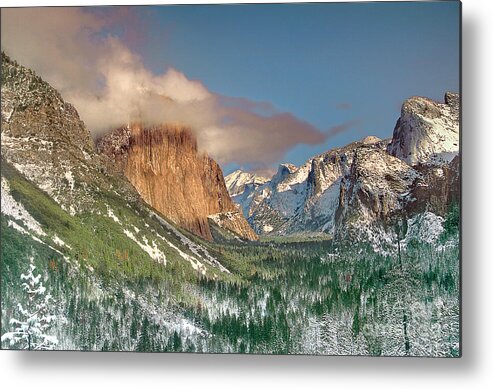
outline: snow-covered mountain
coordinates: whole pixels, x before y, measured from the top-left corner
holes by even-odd
[[[143,201],[136,190],[125,177],[116,175],[109,167],[114,162],[103,154],[97,154],[93,139],[73,106],[63,100],[60,94],[31,70],[19,65],[2,52],[1,124],[2,172],[2,215],[8,227],[26,236],[26,241],[39,243],[55,253],[63,253],[65,259],[81,258],[94,265],[100,260],[101,253],[96,250],[99,237],[109,253],[124,248],[136,258],[141,258],[163,264],[177,261],[190,266],[190,270],[205,273],[210,271],[229,272],[211,255],[202,255],[207,249],[182,232]],[[85,240],[90,233],[95,235],[92,241]],[[98,222],[104,223],[101,231],[97,231]]]
[[[309,160],[299,168],[291,164],[281,164],[272,179],[262,184],[246,185],[243,192],[232,197],[242,208],[245,215],[256,232],[262,234],[288,234],[320,231],[332,233],[339,202],[340,183],[344,176],[349,173],[355,148],[374,145],[378,148],[385,148],[385,143],[375,137],[368,137],[342,148],[334,149]],[[226,183],[234,182],[232,175],[242,176],[238,171],[226,177]],[[242,174],[247,178],[247,172]],[[235,189],[228,186],[228,190]]]
[[[248,186],[253,185],[251,186],[257,187],[267,182],[269,179],[258,174],[245,172],[241,170],[236,170],[225,178],[226,185],[231,196],[237,196],[242,194],[246,190]]]
[[[447,92],[445,96],[445,103],[441,103],[422,97],[413,97],[406,100],[402,106],[401,115],[395,127],[392,140],[388,147],[388,152],[411,165],[422,164],[441,164],[449,162],[459,153],[459,110],[460,98],[458,94]]]
[[[457,200],[460,192],[458,176],[460,167],[459,146],[459,95],[447,92],[444,104],[419,97],[409,98],[403,105],[402,112],[391,139],[385,140],[370,136],[341,148],[337,148],[310,159],[300,167],[283,163],[271,180],[261,183],[248,183],[249,173],[237,171],[226,177],[226,182],[233,199],[240,205],[246,218],[258,234],[280,235],[324,232],[333,235],[355,232],[365,239],[374,239],[374,235],[382,235],[379,225],[384,225],[399,212],[413,214],[426,211],[431,207],[435,213],[443,215],[450,203]],[[241,176],[245,178],[241,185],[236,184]]]
[[[245,217],[250,206],[251,197],[250,195],[255,192],[258,187],[269,181],[269,179],[254,173],[243,172],[242,170],[237,170],[225,177],[225,181],[227,189],[233,201],[239,205]]]

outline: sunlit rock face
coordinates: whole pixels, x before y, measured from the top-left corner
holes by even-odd
[[[458,94],[447,92],[445,96],[445,102],[441,103],[422,97],[412,97],[406,100],[402,106],[401,115],[396,124],[391,142],[387,149],[390,154],[399,158],[411,165],[422,164],[433,164],[438,165],[451,162],[459,151],[459,120],[460,98]]]
[[[140,124],[133,124],[125,128],[118,129],[108,134],[98,141],[98,150],[112,158],[145,201],[165,216],[189,231],[211,241],[212,237],[207,216],[225,213],[238,213],[237,208],[227,191],[222,172],[218,164],[206,154],[198,150],[197,141],[191,130],[185,126],[173,125],[144,126]],[[225,227],[245,239],[258,239],[244,218],[238,214],[234,223],[230,223]]]

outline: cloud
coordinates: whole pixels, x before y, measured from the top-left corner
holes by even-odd
[[[84,12],[78,8],[3,8],[1,14],[1,45],[4,50],[22,64],[35,69],[41,75],[60,90],[64,91],[77,85],[82,89],[89,90],[97,87],[91,63],[94,58],[98,58],[104,55],[103,47],[93,41],[92,35],[103,28],[104,20]]]
[[[263,101],[259,102],[240,97],[233,97],[220,95],[216,95],[221,105],[228,107],[228,106],[237,107],[247,111],[250,111],[265,115],[270,115],[279,112],[271,103]]]
[[[352,108],[352,104],[347,102],[340,102],[335,104],[335,107],[340,110],[350,110]]]
[[[338,125],[332,127],[327,130],[326,133],[328,138],[338,135],[347,131],[351,129],[361,121],[354,119]]]
[[[33,69],[60,91],[66,100],[74,104],[83,120],[94,136],[123,124],[138,121],[149,124],[172,122],[190,126],[197,136],[199,145],[221,164],[234,163],[255,166],[268,166],[281,160],[287,151],[298,144],[315,145],[325,142],[328,138],[350,128],[353,123],[348,123],[323,131],[289,113],[279,111],[269,102],[256,102],[245,98],[224,96],[213,93],[199,80],[191,80],[177,69],[170,68],[161,74],[155,74],[146,69],[141,58],[131,48],[133,43],[142,41],[143,36],[139,31],[144,28],[130,9],[117,7],[84,9],[72,8],[22,8],[2,10],[2,48],[20,63]],[[117,34],[123,24],[123,33]]]
[[[258,167],[247,170],[259,176],[264,177],[268,179],[271,179],[277,171],[277,168],[274,167],[263,166],[259,167]]]

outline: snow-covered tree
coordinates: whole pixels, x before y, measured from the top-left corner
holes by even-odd
[[[50,294],[46,294],[46,289],[43,284],[40,274],[35,275],[36,268],[33,263],[33,259],[31,256],[29,267],[27,274],[21,274],[22,288],[27,296],[25,306],[20,303],[17,306],[18,319],[14,318],[10,319],[10,324],[13,328],[13,330],[2,335],[1,342],[9,342],[10,347],[32,350],[51,350],[58,342],[56,337],[48,335],[47,332],[55,320],[55,316],[50,314],[50,305],[52,298]]]

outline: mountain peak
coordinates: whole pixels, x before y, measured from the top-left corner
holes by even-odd
[[[258,186],[263,184],[269,181],[269,179],[261,175],[254,173],[248,172],[238,169],[225,177],[225,181],[227,189],[231,196],[236,196],[244,192],[245,188],[250,185],[254,186]]]
[[[298,169],[295,165],[288,163],[284,163],[280,164],[276,173],[272,178],[272,182],[280,182],[286,178],[289,175],[297,171]]]
[[[405,101],[401,110],[401,115],[396,124],[393,134],[392,140],[389,144],[387,150],[390,154],[399,158],[411,165],[422,164],[441,164],[450,162],[459,152],[459,105],[460,95],[448,91],[445,95],[445,103],[440,103],[425,97],[414,96]]]
[[[293,164],[289,163],[283,163],[279,165],[279,170],[287,169],[290,173],[291,173],[295,172],[298,168]]]
[[[370,136],[372,135],[368,136],[367,136],[361,140],[361,143],[366,144],[372,144],[377,143],[382,141],[383,140],[375,136]]]

